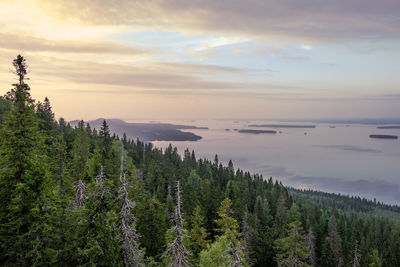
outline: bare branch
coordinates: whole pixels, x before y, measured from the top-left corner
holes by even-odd
[[[123,256],[124,266],[131,266],[138,267],[143,266],[143,253],[140,249],[138,244],[139,236],[132,224],[136,223],[136,219],[131,212],[131,209],[135,207],[137,204],[129,199],[129,191],[128,193],[129,183],[126,178],[126,174],[123,169],[124,167],[124,163],[123,150],[121,153],[121,157],[120,178],[121,186],[118,193],[118,197],[122,200],[122,205],[120,213],[121,226],[122,236],[122,252]]]
[[[169,266],[172,267],[192,266],[189,262],[188,257],[192,254],[184,247],[184,241],[185,235],[183,227],[183,220],[181,212],[180,185],[178,180],[177,185],[177,203],[175,211],[175,225],[170,231],[176,236],[173,242],[167,245],[167,249],[161,257],[170,257],[170,262]]]
[[[82,180],[78,180],[78,184],[74,187],[76,187],[76,191],[74,203],[78,208],[83,208],[84,206],[84,204],[87,198],[85,194],[87,188],[86,187]]]

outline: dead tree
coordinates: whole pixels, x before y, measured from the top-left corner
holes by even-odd
[[[309,254],[309,262],[312,266],[316,266],[316,256],[314,244],[315,237],[311,227],[311,225],[308,230],[308,232],[306,238],[307,246]]]
[[[338,267],[339,266],[343,266],[344,262],[343,261],[341,245],[340,241],[340,237],[337,231],[337,228],[336,219],[333,215],[330,219],[328,227],[328,236],[330,240],[330,243],[335,261]]]
[[[163,253],[162,257],[170,257],[170,262],[169,266],[172,267],[192,266],[189,262],[188,257],[191,253],[186,249],[184,245],[184,241],[185,235],[183,225],[183,220],[181,212],[180,185],[178,180],[177,187],[177,202],[175,210],[175,225],[170,231],[174,234],[175,238],[172,243],[167,244],[167,250]]]
[[[352,267],[360,267],[360,261],[361,257],[360,252],[358,246],[358,242],[356,239],[355,245],[353,257],[351,264]]]
[[[139,236],[136,231],[136,229],[131,225],[136,222],[136,218],[132,214],[131,210],[135,207],[136,203],[130,200],[128,191],[129,187],[129,183],[126,178],[126,174],[123,169],[124,163],[123,153],[121,151],[120,181],[121,185],[118,194],[119,199],[122,201],[122,205],[120,213],[121,228],[122,236],[122,251],[124,266],[129,266],[138,267],[143,266],[143,253],[140,249],[138,243]]]
[[[78,184],[76,186],[76,190],[74,202],[75,206],[79,208],[83,208],[87,197],[86,198],[85,192],[86,194],[86,189],[87,189],[85,185],[82,180],[78,180]]]
[[[245,259],[247,262],[251,262],[249,260],[249,255],[250,241],[251,243],[250,236],[250,231],[248,223],[248,215],[247,204],[245,207],[245,210],[242,222],[242,229],[243,247],[243,251]]]
[[[233,262],[232,260],[231,265],[233,267],[242,267],[244,266],[242,262],[243,262],[243,256],[242,258],[243,248],[240,241],[238,240],[235,247],[232,246],[235,244],[232,244],[231,251],[230,253],[233,258]]]

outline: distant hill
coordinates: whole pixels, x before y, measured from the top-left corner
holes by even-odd
[[[288,191],[291,196],[297,201],[302,200],[310,201],[319,206],[324,207],[328,207],[338,209],[344,211],[365,213],[378,216],[382,216],[390,218],[397,220],[400,220],[400,207],[396,205],[391,205],[385,204],[375,200],[374,201],[364,198],[357,196],[350,196],[341,194],[331,193],[324,192],[315,190],[302,190],[288,187]]]
[[[394,125],[392,126],[378,126],[377,129],[400,129],[400,125]]]
[[[198,127],[190,125],[180,125],[165,123],[129,123],[119,119],[106,119],[111,131],[117,135],[121,136],[125,133],[128,138],[136,139],[137,138],[144,141],[196,141],[201,139],[202,137],[191,132],[180,131],[182,130],[195,129],[209,129],[206,127]],[[102,118],[90,121],[87,121],[92,128],[100,129],[104,119]],[[76,126],[80,120],[75,120],[70,122],[71,126]]]

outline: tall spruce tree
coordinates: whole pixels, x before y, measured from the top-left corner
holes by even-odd
[[[279,266],[291,267],[310,266],[307,262],[309,256],[305,239],[301,225],[300,221],[295,221],[287,224],[287,236],[276,240],[274,248],[276,252],[277,262]]]
[[[13,63],[19,82],[7,93],[6,97],[12,104],[12,109],[8,112],[0,132],[1,145],[0,152],[0,262],[6,265],[13,264],[17,265],[32,266],[45,264],[50,261],[46,246],[47,239],[45,235],[51,226],[48,222],[48,214],[52,204],[48,202],[52,184],[45,163],[47,162],[43,147],[43,138],[38,129],[38,121],[34,111],[34,101],[30,95],[30,87],[26,82],[27,66],[26,60],[19,54]]]
[[[206,249],[209,243],[207,239],[206,239],[208,235],[205,228],[204,227],[204,218],[201,213],[201,209],[199,205],[195,208],[192,218],[191,216],[192,227],[189,234],[190,240],[190,248],[193,254],[194,261],[197,262],[197,258],[199,254],[202,250]]]

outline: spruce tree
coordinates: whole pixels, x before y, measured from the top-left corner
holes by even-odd
[[[47,239],[44,233],[51,228],[51,224],[47,223],[52,206],[49,202],[52,184],[46,166],[47,159],[43,147],[43,138],[38,128],[38,121],[34,111],[34,101],[30,95],[30,87],[26,82],[27,66],[26,60],[19,54],[13,63],[19,82],[7,93],[6,97],[12,104],[12,108],[7,114],[6,118],[1,127],[0,136],[1,144],[0,153],[0,262],[6,265],[12,264],[30,266],[45,264],[50,260],[46,254],[46,245]]]
[[[340,237],[337,230],[337,225],[335,216],[331,216],[328,227],[328,239],[330,243],[330,247],[332,251],[333,257],[334,255],[335,264],[338,266],[343,266],[343,260]]]
[[[192,226],[192,227],[189,234],[190,240],[190,248],[193,254],[193,256],[196,262],[198,256],[201,251],[207,248],[208,243],[209,243],[207,239],[206,239],[208,235],[205,228],[203,227],[204,223],[204,218],[201,213],[201,209],[199,205],[195,207],[195,209],[191,218]]]
[[[307,247],[300,221],[295,221],[287,224],[287,232],[286,237],[280,238],[275,241],[275,248],[278,266],[293,267],[310,266],[307,262],[309,256],[308,254]]]

